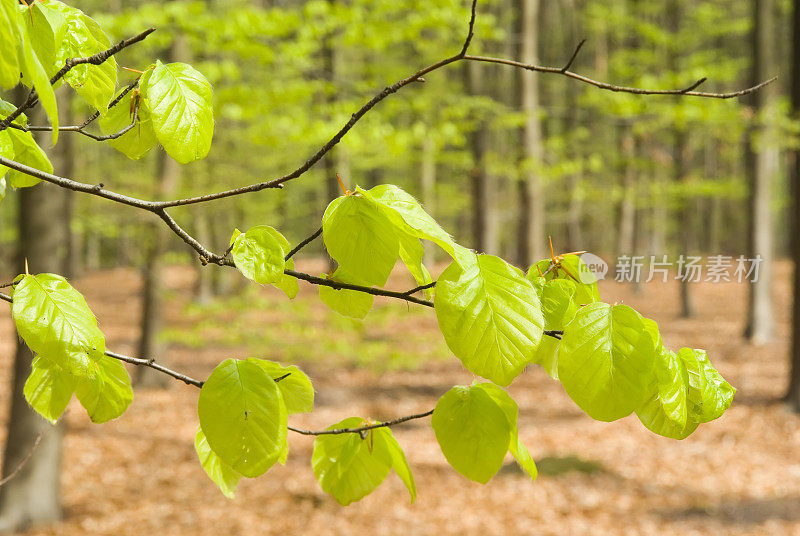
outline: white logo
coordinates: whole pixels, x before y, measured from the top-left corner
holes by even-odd
[[[588,252],[579,255],[581,259],[588,270],[588,274],[586,269],[582,267],[578,276],[581,281],[586,284],[590,284],[597,280],[603,280],[608,272],[608,264],[603,259],[598,256]]]

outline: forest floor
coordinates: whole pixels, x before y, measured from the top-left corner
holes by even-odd
[[[420,496],[412,506],[400,480],[393,473],[373,494],[345,509],[320,490],[310,468],[313,438],[290,434],[290,459],[258,479],[241,481],[235,501],[224,498],[200,467],[194,451],[197,389],[174,381],[168,390],[136,390],[134,403],[120,420],[94,426],[74,399],[66,416],[63,483],[64,522],[27,531],[25,535],[202,535],[275,534],[466,535],[739,534],[800,535],[800,416],[789,414],[779,400],[786,387],[790,268],[785,263],[778,267],[775,294],[778,328],[777,343],[757,349],[742,341],[747,288],[737,283],[703,283],[692,287],[698,314],[693,320],[679,319],[678,284],[647,283],[636,293],[631,286],[602,281],[600,291],[606,301],[628,303],[660,324],[665,344],[675,349],[684,346],[705,348],[716,367],[738,390],[732,408],[719,420],[702,426],[684,442],[661,438],[650,433],[632,416],[613,423],[595,422],[581,412],[539,367],[531,367],[509,389],[520,405],[520,435],[539,464],[540,477],[534,484],[509,460],[487,486],[470,482],[450,468],[439,450],[427,420],[412,421],[394,429],[414,473]],[[353,415],[383,420],[433,408],[438,397],[454,384],[469,384],[474,378],[447,352],[431,309],[380,299],[365,323],[347,320],[323,308],[315,288],[301,283],[301,294],[292,303],[276,290],[253,288],[243,295],[203,306],[191,304],[194,271],[180,267],[167,270],[169,342],[164,361],[193,377],[203,378],[224,358],[250,356],[297,363],[311,376],[317,390],[316,413],[289,419],[297,426],[321,428]],[[139,277],[133,270],[119,269],[87,275],[76,280],[101,323],[111,349],[133,355],[138,334]],[[0,319],[0,385],[9,385],[14,335],[8,313]],[[9,394],[0,390],[0,430],[4,430]],[[409,289],[406,277],[397,274],[389,286]],[[322,263],[299,265],[312,273],[323,271]]]

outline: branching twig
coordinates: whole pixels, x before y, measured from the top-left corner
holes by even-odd
[[[287,261],[291,258],[304,247],[311,242],[321,235],[323,231],[322,226],[311,235],[302,241],[289,252],[285,257],[285,261]]]
[[[424,418],[432,415],[434,410],[429,410],[422,413],[414,414],[388,421],[366,425],[360,427],[323,430],[314,431],[314,430],[301,429],[290,426],[286,427],[290,430],[299,434],[315,436],[324,435],[335,435],[349,433],[362,433],[374,429],[384,427],[389,427],[406,422],[411,420]]]

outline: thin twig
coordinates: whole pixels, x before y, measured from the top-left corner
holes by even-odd
[[[561,70],[562,74],[567,72],[574,62],[578,54],[585,43],[587,39],[582,39],[578,44],[575,49],[571,57],[565,66]]]
[[[203,386],[204,382],[190,377],[181,373],[172,370],[156,362],[152,359],[138,358],[124,355],[112,351],[106,350],[105,355],[112,358],[139,366],[145,366],[153,369],[168,375],[187,384],[200,388]]]
[[[319,430],[310,430],[297,428],[290,426],[287,427],[289,430],[303,435],[317,436],[322,435],[335,435],[349,433],[360,433],[374,429],[384,427],[389,427],[406,422],[411,420],[424,418],[432,415],[434,410],[429,410],[422,413],[414,414],[388,421],[361,426],[361,427]]]
[[[311,235],[302,241],[289,252],[285,257],[285,261],[287,261],[291,258],[304,247],[311,242],[321,235],[323,231],[322,226]]]
[[[436,281],[433,281],[427,284],[418,286],[403,293],[405,295],[411,295],[423,290],[425,290],[433,287],[436,285]]]
[[[44,436],[52,427],[48,427],[41,430],[36,436],[33,444],[14,470],[8,475],[0,481],[0,487],[5,485],[19,474],[28,462]]]

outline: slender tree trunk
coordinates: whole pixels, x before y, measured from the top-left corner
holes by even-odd
[[[213,295],[213,270],[209,270],[209,267],[205,266],[198,262],[191,263],[196,267],[197,276],[196,280],[194,296],[195,301],[200,304],[206,304],[212,301]],[[210,216],[208,207],[204,207],[194,212],[194,225],[197,239],[204,244],[212,244],[212,239],[210,225]],[[196,257],[195,252],[192,252],[193,262]]]
[[[636,143],[632,130],[632,125],[625,123],[622,127],[622,156],[624,161],[622,173],[622,198],[620,203],[619,226],[617,249],[617,255],[632,255],[634,247],[634,235],[636,219],[636,171],[635,167]]]
[[[486,161],[489,145],[489,136],[488,125],[481,119],[469,135],[469,146],[473,161],[469,176],[472,205],[472,231],[473,247],[479,252],[493,252],[496,248],[491,235],[491,188],[486,166]],[[483,78],[485,70],[483,66],[476,62],[466,62],[463,67],[466,91],[470,96],[478,96],[483,94]]]
[[[65,252],[63,266],[59,273],[67,278],[74,277],[78,271],[78,235],[72,231],[71,225],[74,209],[74,204],[77,193],[66,189],[60,189],[63,204],[62,208],[63,220],[64,246]],[[74,161],[75,156],[74,141],[74,135],[60,136],[58,144],[52,150],[52,163],[55,169],[64,177],[73,177],[75,168]],[[65,124],[72,124],[72,90],[68,88],[63,88],[57,94],[59,115],[61,121]]]
[[[792,188],[793,208],[790,212],[791,246],[791,254],[794,266],[793,279],[792,341],[790,361],[789,385],[785,400],[794,411],[800,412],[800,149],[794,148],[791,153],[789,160]],[[800,0],[795,0],[792,21],[792,40],[791,81],[791,107],[792,115],[795,120],[800,119]]]
[[[694,224],[694,205],[693,200],[687,197],[682,200],[682,204],[679,229],[679,237],[681,245],[681,252],[685,259],[694,253],[696,246],[696,234],[697,230]],[[675,169],[675,181],[679,183],[687,181],[688,171],[688,155],[687,132],[680,130],[675,132],[675,142],[673,158]],[[680,282],[681,312],[681,318],[691,318],[695,316],[695,306],[691,290],[692,282],[685,276]]]
[[[754,344],[761,345],[766,344],[774,338],[774,315],[771,295],[774,233],[771,209],[771,184],[777,172],[778,164],[778,151],[771,139],[774,135],[771,117],[772,108],[771,87],[753,94],[751,101],[756,117],[753,127],[748,134],[746,158],[750,183],[750,239],[749,258],[762,258],[758,268],[758,278],[750,282],[750,294],[747,327],[744,334]],[[751,79],[761,81],[771,75],[773,28],[772,0],[752,0],[754,25],[752,39],[753,54],[754,58]]]
[[[436,214],[436,155],[437,157],[436,143],[431,136],[426,136],[423,142],[421,171],[420,175],[421,179],[421,194],[423,206],[429,214]],[[436,247],[427,240],[424,245],[424,263],[431,267],[435,261],[435,253]]]
[[[52,427],[29,407],[24,397],[23,386],[31,370],[33,354],[22,341],[18,339],[11,388],[11,403],[2,468],[3,477],[10,475],[31,451],[39,435],[43,434],[39,443],[19,473],[0,489],[0,533],[14,533],[30,525],[56,521],[62,517],[60,495],[61,453],[63,423]],[[64,269],[65,250],[65,226],[63,221],[64,197],[61,188],[43,182],[33,187],[20,189],[17,193],[19,200],[19,247],[18,272],[24,272],[24,260],[27,259],[30,273],[60,272]],[[63,173],[57,167],[56,172]]]
[[[522,137],[523,159],[521,163],[521,179],[519,185],[518,263],[525,267],[545,256],[545,214],[544,189],[539,170],[543,162],[542,129],[539,114],[539,96],[538,79],[534,72],[519,69],[520,83],[520,105],[526,116]],[[520,59],[523,63],[538,63],[539,10],[540,0],[519,0],[519,10],[521,14]]]

